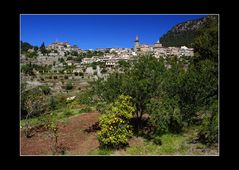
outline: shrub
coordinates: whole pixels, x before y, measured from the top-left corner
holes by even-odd
[[[23,96],[21,103],[21,119],[23,118],[22,116],[25,116],[25,122],[26,124],[24,132],[26,136],[26,137],[30,137],[34,134],[32,134],[32,130],[30,121],[29,117],[30,118],[34,116],[38,116],[44,114],[47,110],[47,104],[44,99],[40,92],[40,95],[37,87],[36,89],[31,89],[31,90],[26,92]],[[26,115],[23,115],[24,114]]]
[[[33,69],[34,71],[33,65],[30,63],[31,64],[27,64],[21,65],[21,72],[23,72],[25,74],[30,76],[35,75]]]
[[[55,76],[52,78],[56,79],[59,77]]]
[[[74,75],[77,76],[79,75],[78,72],[74,72]]]
[[[150,103],[148,105],[148,110],[151,114],[151,120],[153,124],[156,128],[156,134],[154,135],[160,135],[169,132],[175,133],[179,133],[183,127],[182,118],[179,107],[178,108],[178,103],[176,99],[173,99],[165,97],[166,98],[160,99],[151,99]]]
[[[105,102],[98,102],[96,108],[96,109],[98,112],[102,112],[106,109],[107,105],[107,103]]]
[[[97,67],[95,64],[92,64],[92,67],[95,71]]]
[[[162,145],[162,141],[160,136],[156,136],[153,140],[153,143],[157,145]]]
[[[67,110],[63,110],[65,111],[63,112],[64,116],[71,116],[72,115],[72,111],[69,110],[69,109],[65,109]]]
[[[73,85],[71,81],[68,81],[66,85],[66,90],[70,90],[73,89]]]
[[[40,86],[40,88],[42,91],[44,95],[49,95],[51,91],[50,87],[48,86]]]
[[[128,138],[132,136],[133,135],[132,128],[129,124],[130,119],[132,118],[132,114],[135,110],[132,106],[131,102],[131,98],[128,96],[124,96],[122,95],[118,97],[118,98],[114,103],[110,104],[109,108],[106,109],[103,113],[99,120],[99,125],[101,129],[98,133],[98,139],[102,148],[117,148],[128,145]]]
[[[79,76],[83,76],[82,77],[85,75],[83,74],[85,73],[81,72],[80,71]]]
[[[212,105],[210,106],[208,110],[204,111],[205,113],[202,122],[202,126],[201,124],[200,130],[198,134],[198,141],[200,141],[202,143],[209,145],[214,144],[218,142],[218,101],[216,101],[218,100],[214,101]]]
[[[72,56],[69,56],[69,58],[68,56],[66,60],[72,60],[73,59]]]
[[[59,135],[60,135],[58,130],[57,117],[56,113],[52,113],[50,114],[46,114],[41,117],[41,121],[43,125],[46,129],[48,133],[47,133],[50,138],[51,150],[53,155],[64,154],[66,149],[67,148],[63,146],[62,143],[60,143],[58,139],[59,139]]]
[[[22,83],[21,86],[21,118],[23,118],[26,116],[30,117],[30,116],[34,115],[38,115],[44,112],[45,111],[42,111],[46,109],[44,103],[44,99],[42,95],[42,92],[39,87],[38,87],[31,89],[27,90],[26,85],[26,83]],[[38,107],[39,103],[41,105]]]
[[[79,112],[80,113],[87,113],[92,111],[91,107],[84,107],[86,108],[82,108]]]
[[[64,79],[68,79],[68,76],[66,75],[65,74]]]
[[[78,96],[77,97],[78,100],[80,104],[90,105],[94,104],[94,102],[92,96],[93,96],[92,92],[87,90],[88,91],[83,91],[79,92]]]
[[[49,106],[51,110],[55,110],[57,107],[57,102],[54,96],[52,96],[50,97]]]
[[[67,106],[66,99],[66,97],[65,96],[61,94],[61,95],[56,96],[57,109],[58,108],[62,108]]]
[[[194,124],[195,122],[196,114],[199,109],[204,106],[210,106],[210,102],[214,99],[218,99],[218,81],[217,64],[213,63],[214,62],[207,60],[203,60],[205,61],[200,61],[196,64],[190,65],[190,66],[184,77],[180,86],[179,96],[180,98],[180,107],[183,114],[183,119],[189,123],[190,124]]]
[[[107,69],[103,68],[101,72],[103,74],[107,73]]]

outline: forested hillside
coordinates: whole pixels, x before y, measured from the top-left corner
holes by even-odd
[[[198,37],[198,33],[202,26],[203,27],[209,22],[207,21],[215,20],[213,21],[217,22],[217,16],[215,16],[209,15],[211,16],[207,16],[200,19],[192,20],[178,24],[175,26],[160,38],[160,42],[166,47],[173,46],[179,47],[181,46],[185,46],[192,47],[193,45],[194,40]]]

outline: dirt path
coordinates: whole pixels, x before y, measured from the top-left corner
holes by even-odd
[[[63,145],[62,146],[67,148],[66,150],[66,154],[69,155],[85,155],[92,150],[96,149],[99,145],[98,141],[96,137],[96,132],[91,132],[89,133],[85,131],[87,129],[97,122],[99,114],[100,113],[94,112],[90,112],[92,113],[87,113],[71,117],[65,122],[59,123],[59,143]],[[51,149],[51,140],[49,136],[46,131],[37,133],[32,137],[27,139],[21,130],[21,141],[20,145],[21,149],[21,155],[50,155],[52,154]]]

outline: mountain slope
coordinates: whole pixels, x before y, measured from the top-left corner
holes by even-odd
[[[188,21],[178,24],[175,26],[160,38],[160,42],[166,47],[173,46],[179,47],[182,46],[186,45],[184,46],[192,47],[192,44],[197,36],[198,31],[200,28],[201,27],[206,24],[209,19],[217,19],[217,16],[210,15],[212,16],[207,16],[202,18]]]

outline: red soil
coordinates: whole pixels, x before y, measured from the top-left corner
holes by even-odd
[[[58,124],[58,133],[59,137],[58,140],[58,144],[60,144],[66,148],[66,155],[86,155],[92,150],[96,149],[99,145],[98,141],[96,137],[96,132],[91,132],[89,133],[85,131],[87,129],[97,122],[98,120],[99,113],[93,112],[70,117],[66,122],[62,122]],[[22,130],[21,132],[21,141],[20,145],[21,149],[21,155],[52,155],[51,145],[52,145],[51,139],[48,134],[50,132],[44,131],[40,131],[30,138],[26,138]]]

